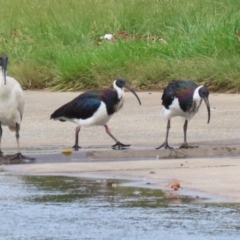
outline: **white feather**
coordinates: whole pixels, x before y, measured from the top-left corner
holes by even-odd
[[[172,103],[169,107],[169,109],[168,109],[164,107],[163,106],[162,113],[163,118],[167,120],[173,117],[179,116],[184,117],[186,116],[186,113],[182,111],[182,109],[180,107],[179,103],[178,98],[174,98],[173,102]]]

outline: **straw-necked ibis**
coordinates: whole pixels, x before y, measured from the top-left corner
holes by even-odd
[[[165,142],[156,149],[164,147],[165,149],[169,148],[169,149],[173,148],[168,145],[168,137],[170,126],[170,121],[172,117],[179,116],[185,118],[185,122],[183,127],[184,133],[184,141],[180,148],[190,148],[187,142],[187,131],[188,121],[197,113],[202,102],[203,99],[207,107],[208,113],[208,124],[210,120],[210,106],[208,98],[209,96],[209,92],[207,88],[203,85],[199,86],[194,82],[190,80],[174,80],[168,84],[168,85],[164,90],[162,97],[162,102],[163,108],[162,113],[163,117],[167,120],[167,130],[166,135]]]
[[[83,93],[71,101],[62,106],[52,113],[50,118],[56,120],[65,121],[69,121],[77,124],[75,135],[75,143],[73,147],[76,152],[80,147],[78,144],[78,137],[80,130],[82,126],[90,126],[97,125],[104,126],[107,134],[117,143],[112,146],[115,149],[120,149],[125,148],[131,146],[122,143],[112,135],[109,128],[107,124],[113,114],[120,110],[122,108],[124,100],[124,88],[126,88],[132,92],[136,97],[141,105],[140,99],[135,92],[123,78],[119,77],[113,83],[114,89],[106,88],[98,90],[91,90]]]

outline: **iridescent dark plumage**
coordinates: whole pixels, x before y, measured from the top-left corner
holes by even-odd
[[[179,104],[182,110],[185,112],[191,108],[193,101],[193,95],[195,90],[198,86],[196,83],[190,80],[173,80],[173,81],[169,83],[169,84],[164,90],[164,92],[162,96],[162,104],[165,108],[169,109],[169,107],[172,103],[175,97],[176,98],[179,100]]]
[[[75,144],[73,147],[76,151],[79,148],[78,143],[78,134],[80,130],[81,126],[85,126],[100,125],[104,126],[107,133],[117,143],[112,147],[120,149],[124,147],[128,147],[130,145],[125,145],[121,143],[111,134],[110,130],[107,125],[107,123],[113,114],[119,110],[123,105],[124,90],[123,89],[124,87],[130,90],[137,98],[140,104],[141,103],[138,97],[132,88],[127,84],[126,80],[122,78],[118,78],[113,82],[114,89],[106,88],[107,89],[94,90],[86,92],[80,95],[68,103],[64,105],[58,109],[52,114],[50,118],[55,120],[66,121],[70,121],[79,125],[76,129]]]
[[[87,119],[91,117],[96,111],[100,106],[102,100],[106,105],[107,113],[108,115],[112,115],[115,111],[115,105],[120,101],[118,98],[117,92],[112,89],[105,88],[107,89],[98,90],[94,90],[83,93],[74,99],[70,102],[64,105],[58,109],[51,115],[50,119],[65,117],[63,118],[73,119],[77,118],[78,119]],[[61,121],[67,121],[63,119]]]
[[[168,120],[166,137],[165,141],[161,146],[156,149],[158,149],[162,147],[167,148],[172,148],[168,144],[168,135],[170,127],[170,119],[176,116],[180,116],[185,118],[185,123],[183,128],[184,130],[184,142],[180,147],[185,148],[191,147],[187,143],[187,139],[186,134],[188,122],[197,112],[203,100],[205,101],[208,111],[208,124],[210,120],[210,108],[208,100],[209,93],[207,88],[203,86],[199,86],[191,80],[174,80],[168,84],[168,85],[164,90],[162,97],[163,113],[164,118]]]

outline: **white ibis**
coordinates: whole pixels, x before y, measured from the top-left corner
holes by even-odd
[[[208,124],[210,120],[210,105],[208,100],[209,92],[207,88],[203,86],[199,86],[194,82],[190,80],[173,80],[164,90],[162,97],[162,102],[163,108],[162,113],[163,117],[167,120],[167,130],[165,142],[156,149],[164,147],[165,149],[169,148],[169,149],[173,148],[168,145],[168,137],[170,126],[170,121],[172,117],[179,116],[185,118],[185,122],[183,127],[184,133],[184,141],[180,148],[189,148],[193,147],[187,144],[187,130],[188,122],[198,111],[203,99],[207,107],[208,113]]]
[[[141,106],[141,101],[135,92],[123,78],[119,77],[113,83],[114,89],[107,88],[98,90],[92,90],[81,94],[77,97],[71,101],[62,106],[51,114],[51,119],[63,121],[69,121],[77,124],[75,136],[75,143],[73,147],[76,152],[80,147],[78,144],[78,137],[80,130],[82,126],[91,126],[95,125],[104,126],[106,132],[116,143],[111,147],[115,149],[119,149],[126,148],[130,146],[122,143],[113,136],[107,124],[107,123],[115,112],[119,111],[122,108],[124,100],[124,88],[126,88],[132,92],[136,96]]]
[[[2,129],[2,125],[4,126],[8,126],[10,130],[16,132],[16,136],[18,152],[12,159],[17,159],[21,160],[24,159],[28,159],[32,160],[33,159],[22,155],[20,150],[19,137],[20,125],[22,120],[24,108],[24,101],[23,92],[21,87],[19,83],[14,78],[7,76],[7,72],[8,56],[5,54],[0,54],[0,65],[1,69],[0,73],[0,77],[2,81],[0,84],[0,155],[3,156],[3,152],[1,150]]]

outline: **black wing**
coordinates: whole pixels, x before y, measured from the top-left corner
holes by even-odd
[[[172,103],[174,99],[175,96],[173,88],[172,89],[171,85],[168,85],[164,90],[163,94],[161,100],[162,98],[162,104],[165,108],[169,109],[169,107]]]
[[[101,100],[95,95],[90,92],[87,92],[80,95],[74,99],[70,102],[64,105],[58,109],[53,113],[52,114],[50,118],[53,119],[62,117],[71,119],[75,118],[80,119],[85,119],[89,118],[96,112],[99,107],[101,103]]]
[[[169,83],[169,84],[164,90],[164,92],[162,98],[162,104],[168,109],[175,97],[178,98],[181,109],[183,109],[183,111],[186,111],[192,104],[193,98],[193,94],[195,90],[198,86],[196,83],[190,80],[173,80],[173,81]]]

